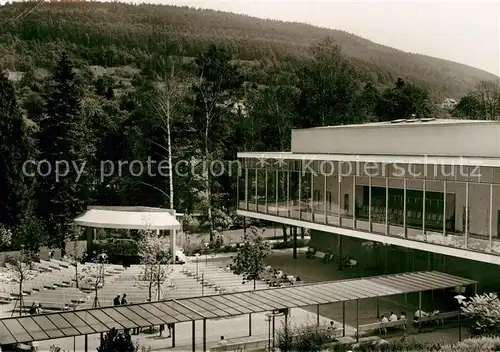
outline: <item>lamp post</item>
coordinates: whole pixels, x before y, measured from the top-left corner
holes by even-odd
[[[457,301],[459,306],[458,309],[458,322],[459,324],[458,329],[459,341],[460,343],[462,339],[461,328],[461,306],[466,299],[466,297],[462,295],[458,295],[454,297]]]
[[[268,323],[268,351],[271,351],[271,323],[272,317],[270,313],[267,313],[266,316],[266,320]]]
[[[199,255],[201,254],[197,253],[195,254],[196,258],[196,276],[198,279],[199,267]]]
[[[207,267],[208,265],[208,251],[209,243],[207,242],[204,243],[205,249],[205,260],[206,258],[205,263]]]

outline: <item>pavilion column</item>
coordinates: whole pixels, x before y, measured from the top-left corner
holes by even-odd
[[[85,229],[87,244],[87,251],[88,253],[92,253],[92,250],[94,238],[94,232],[92,228],[90,227],[86,227]]]
[[[446,209],[447,205],[446,203],[447,197],[447,184],[446,180],[444,181],[443,182],[443,236],[446,236],[446,225],[447,219],[446,215],[447,215]]]
[[[324,208],[324,218],[325,216],[324,223],[327,224],[328,224],[328,218],[327,220],[328,215],[327,210],[328,212],[327,199],[327,177],[325,172],[324,177],[324,194],[323,198]]]
[[[352,209],[353,215],[352,213],[353,225],[353,229],[356,229],[356,189],[356,177],[357,176],[353,175],[353,180],[352,199]]]
[[[422,232],[426,242],[427,242],[426,230],[425,226],[426,214],[426,179],[423,179],[423,200],[422,219]]]
[[[372,232],[372,178],[370,175],[369,180],[369,188],[368,203],[368,207],[369,225],[369,232]]]
[[[342,304],[342,321],[343,325],[342,323],[343,329],[343,337],[345,337],[345,331],[346,327],[345,320],[345,301],[343,301]]]
[[[249,174],[248,167],[245,167],[245,191],[244,189],[245,195],[245,209],[248,210],[248,202],[249,198],[248,189],[248,184]],[[245,158],[245,164],[247,164],[247,160]],[[239,203],[238,206],[239,208]]]
[[[196,345],[195,347],[196,341],[195,322],[193,319],[192,324],[192,351],[195,352],[196,352]]]
[[[376,300],[376,307],[377,311],[376,315],[378,319],[380,316],[380,304],[379,297],[377,297]]]
[[[265,169],[265,212],[267,215],[268,211],[268,171],[269,170]]]
[[[403,189],[404,193],[403,191],[403,225],[404,237],[407,238],[407,180],[408,179],[404,178]]]
[[[175,264],[176,262],[176,244],[175,246],[176,240],[176,230],[171,230],[171,239],[170,237],[171,245],[171,249],[172,263]]]
[[[204,318],[203,321],[203,352],[206,352],[207,350],[207,339],[206,322],[206,318]]]
[[[88,337],[87,333],[84,337],[84,351],[87,352],[88,352]]]
[[[492,250],[493,244],[492,235],[493,237],[492,227],[493,221],[492,223],[493,213],[493,184],[490,184],[489,197],[489,249],[490,253]]]
[[[465,230],[464,228],[465,239],[464,244],[465,242],[465,248],[469,247],[468,246],[468,240],[469,220],[469,182],[466,182],[465,203]]]
[[[420,316],[418,318],[418,331],[420,334],[421,328],[421,319],[422,303],[422,293],[423,292],[419,291],[419,314]]]
[[[176,340],[176,336],[175,331],[176,333],[176,327],[175,329],[176,324],[173,324],[172,327],[172,333],[171,331],[172,337],[172,347],[175,347]]]
[[[258,170],[259,169],[255,168],[255,183],[254,196],[255,210],[256,212],[260,211],[258,209]]]
[[[297,259],[297,228],[295,225],[293,228],[293,258],[296,259]]]
[[[310,186],[311,190],[310,199],[311,219],[312,222],[314,222],[314,172],[311,172],[311,182]]]
[[[356,342],[359,342],[359,299],[357,299],[356,302]]]
[[[341,181],[342,177],[339,173],[338,177],[337,188],[337,203],[338,225],[340,227],[342,227],[341,207]]]
[[[389,179],[387,176],[385,179],[385,188],[386,192],[385,207],[385,234],[388,235],[389,233],[388,215],[389,207]]]
[[[316,321],[317,327],[319,327],[320,323],[320,306],[318,303],[316,307],[317,323]]]
[[[286,196],[287,200],[286,204],[287,208],[287,217],[290,218],[290,170],[287,170],[287,185]]]
[[[252,313],[249,313],[249,336],[252,336]]]
[[[302,196],[301,192],[302,182],[302,170],[298,171],[298,197],[299,215],[299,220],[302,220],[302,199],[301,201]]]

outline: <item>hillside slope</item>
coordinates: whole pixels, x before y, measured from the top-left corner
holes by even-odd
[[[34,5],[27,3],[17,3],[0,8],[0,65],[4,68],[21,69],[28,64],[46,67],[54,63],[60,50],[65,49],[70,51],[79,59],[93,65],[109,66],[132,65],[139,66],[145,62],[162,60],[167,55],[194,56],[213,43],[227,47],[240,60],[259,60],[266,64],[287,61],[297,62],[309,56],[308,48],[310,44],[327,36],[332,37],[353,60],[379,84],[391,84],[400,76],[430,88],[439,95],[462,96],[480,80],[493,80],[495,76],[487,72],[461,64],[427,56],[407,53],[381,45],[342,31],[326,29],[299,23],[289,23],[209,10],[197,10],[185,7],[150,5],[131,5],[115,3],[44,4],[28,15],[12,21],[20,14]]]

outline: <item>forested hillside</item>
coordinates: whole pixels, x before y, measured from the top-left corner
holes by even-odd
[[[59,4],[45,3],[25,16],[18,16],[32,7],[34,3],[17,3],[0,8],[0,62],[2,67],[22,71],[29,65],[47,67],[53,65],[62,49],[72,52],[78,66],[85,62],[91,65],[111,66],[134,65],[141,69],[147,66],[158,68],[164,67],[166,55],[194,57],[201,53],[211,44],[225,47],[235,59],[257,61],[266,67],[287,61],[296,64],[311,56],[307,47],[329,35],[355,63],[357,68],[363,71],[366,80],[372,80],[374,84],[389,86],[399,77],[404,77],[413,83],[430,88],[433,94],[460,98],[480,80],[493,80],[494,76],[486,72],[465,65],[421,55],[407,53],[377,44],[342,31],[326,29],[298,23],[288,23],[208,10],[197,10],[184,7],[145,5],[138,6],[114,3]]]

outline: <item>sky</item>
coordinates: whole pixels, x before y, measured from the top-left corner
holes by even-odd
[[[454,1],[439,0],[429,1],[382,1],[378,0],[344,1],[329,0],[299,1],[283,0],[265,1],[257,0],[247,1],[241,0],[211,1],[151,0],[147,2],[206,8],[244,14],[258,17],[309,23],[314,25],[347,31],[375,42],[411,52],[424,54],[459,62],[500,75],[500,0]]]

